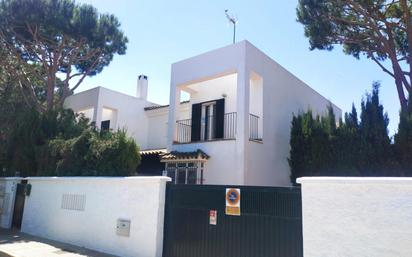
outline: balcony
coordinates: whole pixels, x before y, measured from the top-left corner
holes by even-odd
[[[223,124],[217,120],[216,116],[209,116],[201,118],[200,126],[192,127],[192,119],[188,119],[180,120],[176,121],[176,138],[174,143],[178,144],[198,142],[214,141],[219,140],[232,140],[236,139],[237,121],[237,112],[232,112],[230,113],[225,113],[224,115]],[[249,139],[255,141],[262,141],[261,136],[259,131],[259,127],[260,117],[249,113]],[[192,133],[197,134],[193,137]]]

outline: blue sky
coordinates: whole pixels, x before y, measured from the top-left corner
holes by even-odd
[[[389,129],[392,135],[397,128],[399,104],[394,83],[390,77],[381,71],[377,65],[366,59],[357,60],[350,56],[344,55],[338,47],[332,51],[310,51],[308,42],[303,33],[303,26],[296,21],[296,12],[297,0],[278,1],[268,0],[239,1],[233,0],[199,0],[193,1],[185,0],[133,0],[82,0],[77,2],[90,3],[103,13],[111,13],[117,16],[122,24],[122,29],[129,39],[128,49],[125,56],[116,56],[110,66],[105,68],[102,73],[85,81],[78,91],[82,91],[97,86],[102,86],[129,94],[135,95],[137,76],[142,73],[149,76],[149,100],[163,105],[169,102],[170,67],[172,63],[204,52],[230,44],[232,40],[232,29],[228,24],[224,14],[226,8],[237,15],[239,22],[237,29],[237,41],[244,39],[248,40],[306,83],[336,104],[345,111],[350,111],[352,103],[355,103],[359,113],[361,99],[367,90],[370,91],[373,80],[381,82],[381,99],[390,119]]]

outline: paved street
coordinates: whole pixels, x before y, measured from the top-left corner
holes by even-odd
[[[55,257],[79,257],[83,256],[98,257],[114,257],[114,256],[93,251],[83,248],[57,242],[28,235],[17,231],[0,229],[0,257],[7,257],[11,256],[16,257]]]

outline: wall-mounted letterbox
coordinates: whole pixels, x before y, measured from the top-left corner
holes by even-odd
[[[116,230],[116,234],[120,236],[124,236],[129,237],[130,233],[131,220],[122,219],[118,219],[117,222]]]

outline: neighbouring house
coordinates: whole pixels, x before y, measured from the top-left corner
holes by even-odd
[[[289,153],[290,126],[293,114],[310,108],[314,114],[325,114],[329,104],[334,110],[338,120],[343,112],[327,99],[315,91],[247,41],[241,42],[202,54],[173,64],[171,68],[170,105],[158,105],[147,100],[148,78],[141,74],[138,79],[136,96],[127,95],[101,87],[94,88],[74,95],[67,99],[66,106],[90,118],[100,129],[110,129],[125,128],[141,147],[142,163],[137,172],[147,175],[156,175],[163,174],[171,177],[174,183],[199,184],[220,184],[285,186],[290,185],[290,172],[287,160]]]

